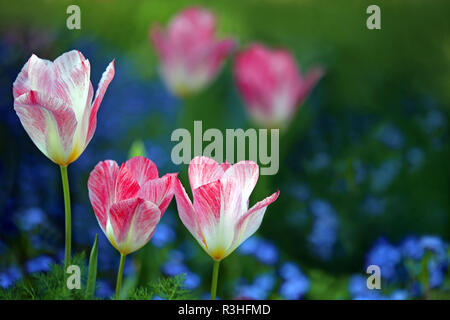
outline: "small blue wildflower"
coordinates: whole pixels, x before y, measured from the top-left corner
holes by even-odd
[[[381,272],[381,276],[387,280],[390,280],[394,278],[396,274],[396,269],[398,265],[401,261],[401,253],[399,249],[389,243],[385,239],[381,239],[377,241],[377,242],[368,253],[367,258],[366,265],[376,265],[380,267]]]
[[[113,289],[109,281],[100,279],[99,281],[99,278],[96,282],[96,286],[95,295],[100,298],[110,298],[114,293]]]
[[[238,248],[238,252],[244,255],[254,255],[259,245],[260,240],[256,237],[250,237],[241,244]]]
[[[18,225],[21,230],[26,231],[30,231],[44,223],[46,219],[46,216],[42,209],[41,209],[37,207],[31,207],[21,212],[17,220]]]
[[[25,267],[25,268],[28,273],[41,272],[45,272],[50,270],[50,266],[53,264],[53,260],[50,256],[43,255],[32,259],[26,262]]]
[[[175,231],[169,226],[165,224],[161,223],[160,223],[156,229],[151,241],[154,246],[158,248],[161,248],[171,243],[175,240],[176,236]]]
[[[291,300],[300,299],[309,291],[310,285],[309,279],[303,275],[284,281],[281,285],[279,291],[281,296],[286,299]]]
[[[11,286],[17,281],[22,278],[22,274],[20,270],[17,266],[13,266],[8,268],[5,272],[0,273],[0,287],[4,289],[6,289]]]
[[[389,125],[385,125],[381,130],[378,135],[378,140],[380,141],[389,148],[397,150],[403,148],[404,144],[404,137],[401,131],[396,127],[390,124]]]
[[[299,267],[295,263],[291,262],[285,262],[280,268],[279,272],[281,276],[284,280],[286,280],[296,277],[303,275]]]
[[[308,240],[313,251],[318,257],[324,260],[331,258],[336,240],[338,227],[338,221],[336,213],[331,205],[323,199],[317,199],[312,201],[310,206],[314,219],[311,232],[308,237]]]
[[[409,294],[407,290],[397,289],[391,293],[390,298],[392,300],[404,300],[408,299],[409,295]]]
[[[199,275],[195,273],[189,271],[185,273],[186,276],[184,284],[187,289],[192,290],[196,289],[200,284],[201,283],[201,279]]]
[[[416,260],[420,260],[423,256],[424,252],[424,248],[421,244],[420,240],[414,236],[410,236],[403,240],[403,241],[400,245],[401,250],[404,257]]]
[[[258,260],[267,265],[271,265],[275,264],[278,260],[279,256],[279,253],[277,248],[272,242],[265,240],[260,240],[260,241],[256,249],[255,256]]]
[[[371,186],[373,190],[378,192],[383,191],[391,184],[400,171],[402,165],[401,161],[397,158],[393,158],[385,161],[377,168],[371,172]]]
[[[421,148],[416,147],[412,147],[414,148],[409,149],[406,154],[406,158],[411,168],[411,170],[415,170],[419,168],[422,164],[424,161],[424,157],[425,159],[424,153]]]

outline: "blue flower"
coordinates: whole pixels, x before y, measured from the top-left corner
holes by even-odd
[[[424,253],[424,248],[421,244],[420,240],[414,236],[410,236],[410,237],[405,238],[401,244],[400,245],[401,250],[404,257],[409,258],[416,260],[420,260],[422,257]]]
[[[24,231],[30,231],[39,226],[43,224],[46,220],[46,216],[42,209],[41,209],[37,207],[32,207],[18,213],[17,218],[18,227]]]
[[[310,285],[309,279],[303,275],[301,276],[295,277],[285,281],[281,285],[279,291],[282,297],[289,300],[300,299],[309,291]]]
[[[44,272],[49,271],[51,266],[54,262],[52,258],[48,256],[44,255],[42,255],[30,260],[26,262],[25,267],[26,271],[29,273],[40,272]]]
[[[336,213],[331,205],[323,199],[317,199],[311,202],[310,208],[314,218],[311,232],[308,237],[308,240],[313,251],[318,257],[324,260],[331,258],[336,240],[338,227],[338,221]]]
[[[95,295],[100,298],[110,298],[114,293],[113,288],[108,280],[99,280],[99,278],[96,282],[96,286]]]
[[[400,171],[402,164],[399,158],[394,158],[385,161],[377,168],[371,172],[371,186],[373,190],[377,192],[385,190],[389,186]]]
[[[276,280],[273,274],[269,273],[265,273],[256,277],[253,282],[254,283],[249,284],[243,279],[238,280],[235,287],[236,296],[238,297],[250,299],[261,300],[266,299],[275,286]]]
[[[271,265],[275,264],[278,260],[279,256],[279,253],[277,248],[272,242],[265,240],[260,240],[260,241],[256,249],[255,256],[258,260],[267,265]]]
[[[398,150],[399,149],[403,148],[404,144],[404,137],[401,131],[393,125],[389,124],[390,125],[385,125],[381,130],[378,135],[378,139],[389,148]]]
[[[357,300],[381,300],[388,299],[381,294],[379,289],[369,289],[367,286],[367,280],[364,276],[360,275],[354,275],[349,278],[348,290],[352,299]]]
[[[256,251],[259,244],[259,238],[255,237],[251,237],[246,240],[238,247],[237,251],[242,254],[245,255],[253,255]]]
[[[161,248],[171,243],[175,240],[176,236],[176,235],[173,229],[169,226],[163,223],[159,223],[151,240],[151,241],[153,245],[159,248]]]
[[[380,267],[381,277],[385,279],[390,280],[394,278],[396,274],[396,269],[401,261],[401,253],[399,249],[389,243],[385,239],[381,239],[377,241],[377,242],[368,253],[367,258],[366,265],[376,265]]]
[[[421,148],[416,147],[412,147],[414,148],[409,149],[406,154],[406,158],[411,168],[411,170],[415,170],[420,167],[423,162],[425,157],[424,153]]]
[[[5,289],[11,286],[17,281],[22,278],[22,274],[20,270],[17,266],[12,266],[5,271],[0,273],[0,287],[4,289]]]
[[[187,289],[191,290],[195,289],[200,285],[201,281],[201,279],[199,275],[195,273],[188,271],[186,272],[185,273],[185,277],[186,276],[184,284]]]
[[[162,269],[163,273],[169,276],[174,276],[178,274],[185,273],[186,273],[189,271],[187,267],[183,264],[182,263],[169,261],[170,262],[167,262],[162,265]]]
[[[407,290],[397,289],[391,293],[390,298],[392,300],[404,300],[408,299],[409,295],[409,294]]]
[[[302,273],[299,267],[295,263],[291,262],[285,262],[280,268],[279,272],[281,276],[284,280],[290,279],[296,277],[298,277],[302,275]]]

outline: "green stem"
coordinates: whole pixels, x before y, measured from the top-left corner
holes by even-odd
[[[218,276],[219,272],[220,260],[214,260],[213,271],[212,275],[211,290],[211,300],[215,300],[216,298],[217,286]]]
[[[122,254],[121,255],[119,269],[117,277],[116,290],[115,294],[115,298],[116,300],[119,299],[120,292],[122,283],[122,278],[124,266],[125,259],[126,255]]]
[[[63,188],[64,197],[65,215],[65,259],[64,263],[66,269],[70,263],[71,255],[71,214],[70,195],[68,177],[67,170],[67,166],[60,166]]]

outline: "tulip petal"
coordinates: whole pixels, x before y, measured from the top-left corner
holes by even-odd
[[[208,184],[203,185],[193,190],[194,205],[194,209],[196,213],[196,218],[201,229],[203,230],[209,226],[217,224],[221,214],[221,185],[219,181],[215,181]]]
[[[214,181],[219,180],[222,176],[224,172],[221,166],[214,160],[210,158],[201,156],[198,156],[191,160],[188,173],[191,186],[191,190],[194,190],[200,186],[207,184]]]
[[[74,112],[67,106],[65,102],[57,98],[52,97],[33,91],[31,91],[20,96],[14,100],[14,108],[21,122],[29,136],[38,148],[42,152],[53,161],[61,165],[66,165],[76,159],[82,151],[75,150],[72,153],[72,147],[73,137],[77,124]]]
[[[110,221],[114,236],[115,247],[123,254],[128,254],[139,249],[149,241],[155,230],[156,226],[160,219],[161,214],[157,206],[151,202],[140,198],[134,198],[118,202],[112,205],[110,211]]]
[[[109,210],[115,199],[115,189],[117,177],[119,173],[119,167],[115,161],[109,160],[98,163],[90,174],[88,181],[89,198],[99,224],[105,233]]]
[[[103,74],[98,86],[95,97],[94,101],[90,110],[89,122],[88,131],[86,139],[86,146],[90,141],[95,131],[97,122],[97,113],[103,98],[110,83],[114,77],[115,72],[114,59],[108,66]]]
[[[196,220],[196,214],[193,206],[184,188],[179,179],[176,179],[174,183],[174,193],[176,198],[178,213],[180,218],[182,222],[189,231],[199,243],[205,249],[205,244],[203,236],[201,231]]]
[[[14,99],[18,97],[23,94],[28,93],[26,92],[30,91],[29,82],[28,71],[29,61],[27,61],[27,62],[23,67],[13,84],[13,95]]]
[[[145,182],[149,180],[158,178],[158,171],[156,165],[149,159],[145,157],[141,156],[137,156],[132,158],[125,162],[125,166],[140,186],[143,186]]]
[[[177,174],[167,174],[163,176],[163,177],[147,181],[141,188],[138,196],[150,201],[158,206],[162,216],[163,215],[170,203],[173,197],[174,193],[173,189],[173,185],[176,179]]]
[[[250,161],[240,161],[229,168],[224,174],[221,180],[224,185],[227,185],[227,180],[235,180],[238,186],[231,191],[239,190],[242,194],[242,201],[247,202],[257,182],[259,175],[259,168],[256,162]]]
[[[237,237],[235,240],[235,247],[236,247],[243,242],[254,233],[255,233],[261,224],[266,210],[268,205],[272,203],[277,199],[279,195],[279,190],[270,196],[259,202],[254,205],[247,213],[243,215],[239,221],[236,226],[236,233]]]
[[[125,163],[121,165],[119,170],[119,174],[118,174],[115,188],[116,198],[116,202],[132,198],[137,196],[139,191],[140,191],[140,187],[138,183],[130,171],[126,167]]]

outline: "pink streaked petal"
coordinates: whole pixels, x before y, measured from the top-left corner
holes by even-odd
[[[173,197],[174,193],[173,186],[177,179],[177,174],[171,174],[167,174],[160,178],[155,179],[147,181],[140,189],[139,196],[157,205],[162,215],[163,215],[170,203]]]
[[[322,78],[325,73],[324,69],[320,67],[316,67],[312,69],[311,69],[302,80],[300,87],[298,90],[298,94],[297,98],[299,103],[302,103],[305,98],[306,100],[306,98],[312,89],[314,88],[318,81]]]
[[[189,231],[199,243],[205,246],[205,243],[200,229],[198,226],[196,219],[196,214],[192,203],[179,179],[176,179],[174,183],[174,192],[177,204],[178,213],[180,218],[182,222]]]
[[[137,196],[140,189],[140,187],[138,183],[135,179],[130,171],[126,168],[125,164],[122,164],[119,170],[119,173],[117,177],[115,189],[116,195],[116,201],[121,201],[127,199],[132,198]]]
[[[50,60],[41,59],[33,54],[28,61],[27,65],[28,67],[27,73],[28,75],[28,80],[29,90],[44,92],[48,94],[52,94],[54,85],[53,86],[54,79],[53,64]]]
[[[27,62],[23,67],[13,84],[13,97],[16,98],[23,94],[27,93],[30,89],[29,85],[28,72],[28,66],[29,62],[27,60]]]
[[[104,96],[109,85],[113,78],[115,73],[114,59],[108,66],[103,74],[98,86],[93,104],[92,103],[92,108],[90,112],[89,121],[88,131],[86,139],[86,146],[90,141],[95,131],[97,122],[97,113]]]
[[[115,161],[109,160],[98,163],[90,174],[88,181],[89,198],[99,224],[104,232],[106,232],[106,226],[109,210],[115,199],[115,189],[117,177],[119,173],[119,167]]]
[[[235,234],[239,237],[234,240],[236,241],[235,245],[238,245],[244,241],[254,233],[255,233],[261,224],[263,217],[268,205],[272,203],[277,199],[279,195],[279,191],[275,192],[275,193],[261,201],[255,204],[248,212],[244,214],[236,225]]]
[[[149,159],[145,157],[141,156],[136,156],[126,161],[125,166],[128,170],[133,176],[140,186],[142,186],[149,180],[158,178],[158,171],[156,165]]]
[[[115,243],[119,251],[123,254],[128,254],[137,250],[147,243],[154,232],[156,226],[160,219],[160,213],[158,208],[155,204],[140,198],[133,198],[114,203],[110,210],[110,220],[112,231],[113,229]]]
[[[210,229],[217,224],[220,218],[221,212],[221,186],[220,181],[216,181],[205,185],[203,185],[193,190],[194,205],[194,209],[196,213],[196,219],[197,223],[201,230]]]
[[[234,41],[231,39],[225,39],[213,44],[210,54],[209,59],[211,70],[210,70],[213,74],[217,72],[218,68],[222,65],[224,61],[228,56],[234,49],[236,45]]]
[[[220,179],[223,174],[223,170],[221,166],[214,160],[210,158],[201,156],[198,156],[191,160],[189,167],[189,178],[192,191],[193,190],[201,186]]]
[[[31,91],[20,96],[14,100],[14,108],[20,119],[22,124],[32,140],[41,151],[52,160],[57,163],[62,165],[66,165],[72,151],[73,136],[77,125],[77,121],[74,112],[68,107],[64,101],[33,91]],[[52,144],[58,144],[51,147],[55,148],[63,148],[63,150],[49,150],[49,139],[50,135],[56,135],[56,137],[52,137]],[[58,152],[57,156],[53,153]]]
[[[221,180],[223,184],[227,184],[230,179],[237,182],[237,188],[242,194],[242,200],[247,202],[257,182],[259,175],[259,168],[256,162],[250,161],[240,161],[229,168],[224,174]]]
[[[159,56],[164,60],[168,55],[168,48],[166,39],[166,35],[164,34],[164,30],[162,29],[160,25],[156,24],[150,29],[149,33],[150,39],[154,46]]]

